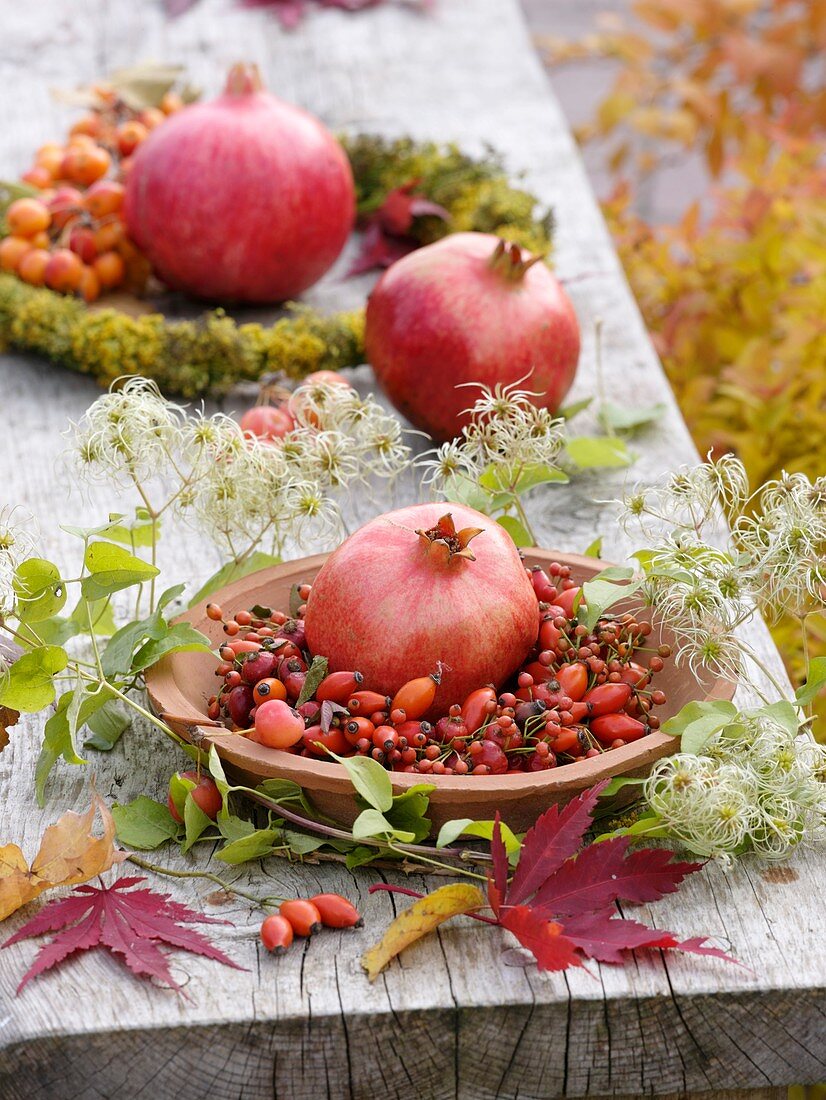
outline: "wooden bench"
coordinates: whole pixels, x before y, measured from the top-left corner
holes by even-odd
[[[371,986],[360,968],[359,956],[394,914],[392,897],[366,894],[377,873],[269,860],[254,872],[278,895],[337,889],[355,898],[367,915],[365,931],[327,934],[274,960],[257,943],[258,916],[242,901],[210,906],[211,887],[199,879],[153,883],[234,922],[215,939],[249,969],[240,973],[190,956],[176,961],[176,973],[188,972],[187,1000],[134,979],[104,953],[90,952],[35,982],[17,999],[13,991],[35,948],[28,943],[0,953],[0,1097],[4,1100],[120,1098],[329,1098],[421,1100],[679,1095],[781,1097],[788,1083],[826,1079],[826,953],[822,928],[826,873],[820,853],[803,853],[780,871],[745,861],[728,874],[713,865],[642,916],[686,935],[709,934],[727,942],[745,967],[680,956],[631,959],[628,965],[551,975],[502,963],[507,937],[456,921],[406,953]],[[229,63],[243,57],[259,62],[272,89],[318,114],[332,127],[457,141],[471,152],[491,143],[559,215],[555,263],[570,287],[582,324],[585,345],[574,398],[595,392],[593,322],[604,323],[605,382],[610,398],[627,406],[664,402],[664,420],[635,444],[640,457],[628,477],[648,481],[697,456],[623,277],[571,137],[529,41],[516,0],[439,0],[430,17],[393,4],[355,16],[315,11],[295,33],[285,34],[268,15],[206,0],[176,22],[165,22],[160,4],[44,1],[5,7],[0,55],[0,176],[15,177],[37,145],[65,132],[66,118],[47,90],[92,80],[119,65],[150,58],[180,60],[212,95]],[[70,497],[66,474],[57,467],[67,415],[77,418],[98,393],[91,382],[32,359],[0,357],[2,501],[26,503],[42,521],[45,554],[67,561],[72,540],[56,536],[56,522],[99,521],[113,503],[107,492]],[[33,852],[42,827],[67,806],[79,808],[88,797],[88,770],[59,766],[43,813],[34,805],[33,780],[40,720],[20,725],[0,759],[0,837]],[[536,492],[530,511],[545,545],[579,551],[602,533],[605,557],[621,559],[629,548],[607,500],[620,494],[627,472],[581,477],[569,488]],[[158,796],[180,760],[158,736],[137,725],[111,754],[93,756],[98,790],[123,803],[143,792]],[[204,578],[217,564],[193,538],[164,545],[162,561],[169,577]],[[371,280],[340,281],[340,271],[315,290],[310,300],[325,307],[362,301]],[[751,641],[778,675],[783,671],[765,628],[756,626]],[[363,503],[364,516],[387,505],[380,500]],[[188,861],[170,853],[169,864],[182,869]]]

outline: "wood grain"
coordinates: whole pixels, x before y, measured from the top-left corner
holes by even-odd
[[[14,996],[15,985],[37,949],[29,942],[0,953],[0,1097],[4,1100],[222,1097],[360,1100],[376,1096],[411,1100],[664,1095],[752,1089],[771,1096],[775,1085],[826,1078],[826,955],[821,928],[826,871],[820,853],[803,851],[790,865],[797,879],[781,882],[750,861],[727,874],[712,866],[641,917],[685,935],[710,934],[728,943],[745,967],[674,956],[633,959],[628,966],[561,975],[505,964],[506,935],[459,920],[410,950],[371,986],[360,971],[359,957],[394,913],[394,899],[366,893],[378,873],[270,860],[237,880],[248,888],[287,896],[337,889],[364,908],[366,930],[326,933],[275,961],[257,945],[258,918],[246,902],[216,905],[214,887],[197,882],[168,886],[181,900],[229,918],[233,926],[215,930],[217,942],[249,969],[242,973],[187,956],[188,1000],[137,981],[101,952],[78,958]],[[584,350],[574,398],[594,393],[593,322],[604,321],[605,390],[620,405],[666,404],[662,423],[639,438],[631,478],[649,482],[696,455],[632,300],[566,127],[535,57],[514,0],[439,0],[431,17],[391,4],[354,18],[331,10],[315,14],[292,36],[259,11],[239,11],[224,0],[205,0],[179,21],[165,23],[159,5],[128,0],[42,0],[36,5],[4,5],[0,59],[0,177],[23,170],[34,146],[65,131],[66,117],[49,99],[47,87],[91,79],[120,64],[153,57],[183,61],[211,93],[228,64],[242,56],[260,62],[271,87],[341,128],[457,140],[473,151],[490,141],[559,214],[556,262],[583,322]],[[54,522],[98,520],[113,504],[100,489],[81,497],[60,458],[67,416],[77,418],[97,393],[91,382],[28,358],[0,358],[2,501],[25,503],[42,522],[44,554],[68,564],[73,547]],[[90,769],[103,796],[125,802],[142,792],[158,796],[178,762],[171,748],[138,724],[110,756],[94,755],[89,770],[58,768],[46,811],[37,811],[31,789],[41,722],[23,722],[0,757],[0,835],[32,853],[44,823],[87,799]],[[632,546],[617,526],[614,504],[627,476],[622,472],[580,478],[569,488],[536,491],[530,510],[544,545],[577,552],[603,534],[605,557],[620,560]],[[168,578],[197,580],[212,573],[217,561],[194,535],[165,541],[160,561]],[[370,286],[369,278],[341,282],[346,259],[310,296],[322,307],[355,305]],[[783,672],[766,630],[758,624],[750,640],[778,676]],[[376,493],[353,502],[355,520],[388,508],[392,501]],[[202,847],[189,859],[161,854],[172,865],[217,867]],[[392,504],[413,500],[415,489],[407,485]],[[11,933],[25,914],[4,926]],[[371,384],[365,367],[358,384]]]

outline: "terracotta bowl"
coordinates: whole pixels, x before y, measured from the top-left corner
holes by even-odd
[[[197,739],[206,748],[214,744],[230,775],[251,787],[270,777],[289,779],[303,787],[319,812],[343,823],[351,823],[359,813],[347,775],[340,765],[268,748],[235,733],[219,731],[207,721],[205,700],[216,691],[215,658],[205,653],[180,652],[163,659],[147,674],[147,687],[152,706],[182,737]],[[399,793],[419,782],[434,783],[429,805],[434,832],[446,821],[458,817],[490,819],[497,808],[511,828],[524,832],[549,805],[564,802],[605,777],[646,775],[655,761],[678,750],[678,741],[656,730],[633,744],[547,771],[475,778],[391,773],[394,791]],[[328,555],[315,555],[256,572],[216,592],[212,598],[230,611],[260,605],[287,608],[292,584],[313,579]],[[701,681],[685,667],[678,669],[668,663],[655,682],[667,692],[667,702],[656,710],[662,720],[676,714],[689,700],[730,699],[736,687],[724,678]],[[525,554],[526,565],[545,565],[555,560],[571,566],[573,579],[581,584],[608,565],[593,558],[534,549]],[[221,626],[207,618],[204,604],[181,616],[218,644],[223,637]],[[649,615],[656,627],[655,637],[670,643],[670,632]],[[640,608],[640,601],[632,598],[616,606],[620,609]]]

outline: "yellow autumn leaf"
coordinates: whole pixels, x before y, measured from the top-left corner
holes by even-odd
[[[0,848],[0,921],[46,890],[59,885],[74,885],[90,880],[126,858],[126,853],[114,848],[115,828],[110,811],[103,801],[95,794],[89,810],[82,814],[69,810],[45,831],[38,851],[29,867],[20,848],[13,843]],[[98,811],[103,825],[103,835],[95,836],[92,831]]]
[[[373,981],[385,966],[404,949],[421,938],[452,917],[487,905],[487,900],[477,887],[461,883],[442,887],[417,901],[408,909],[397,916],[387,929],[381,941],[362,955],[362,966],[367,971],[369,980]]]

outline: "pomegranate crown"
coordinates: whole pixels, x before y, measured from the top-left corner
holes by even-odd
[[[519,282],[530,268],[544,259],[544,254],[529,255],[523,252],[519,245],[512,242],[500,239],[495,248],[488,262],[492,269],[509,281]]]
[[[264,85],[258,65],[250,62],[237,62],[230,68],[224,90],[224,94],[230,96],[241,96],[250,95],[262,90]]]
[[[472,527],[463,528],[457,532],[451,513],[447,513],[430,529],[417,529],[416,533],[431,553],[442,557],[447,562],[457,559],[477,560],[469,545],[472,539],[481,534],[484,529]]]

